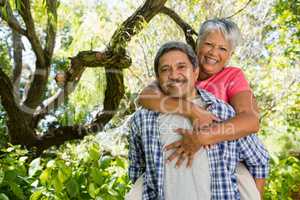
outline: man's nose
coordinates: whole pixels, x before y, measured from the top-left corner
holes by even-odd
[[[176,79],[178,76],[177,70],[175,69],[170,69],[169,74],[169,78],[172,79]]]

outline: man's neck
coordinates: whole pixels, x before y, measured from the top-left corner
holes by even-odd
[[[193,101],[198,95],[197,90],[195,87],[189,94],[188,93],[186,97],[183,98],[187,101]]]

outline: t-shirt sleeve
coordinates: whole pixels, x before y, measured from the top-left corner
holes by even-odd
[[[227,92],[228,99],[230,99],[236,94],[243,91],[251,91],[251,89],[247,80],[245,77],[245,76],[241,69],[235,68],[234,74],[233,72],[230,77],[228,85]]]

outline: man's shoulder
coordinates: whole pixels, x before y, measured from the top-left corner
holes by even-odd
[[[156,119],[158,117],[159,113],[157,112],[152,111],[144,108],[139,108],[141,109],[136,110],[131,118],[131,121],[142,121],[152,119]]]
[[[224,101],[216,97],[211,93],[203,89],[198,89],[200,97],[201,97],[208,107],[209,111],[216,113],[214,114],[218,113],[224,115],[224,118],[231,117],[235,115],[235,111],[233,107],[231,105]]]
[[[230,104],[218,98],[213,94],[204,89],[200,89],[202,88],[198,89],[200,97],[206,102],[211,103],[217,104],[221,104],[226,106],[233,107]]]

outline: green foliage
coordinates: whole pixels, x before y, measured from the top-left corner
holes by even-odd
[[[267,181],[267,186],[266,184],[264,199],[269,200],[275,200],[279,199],[284,200],[291,200],[292,198],[291,194],[298,192],[299,194],[300,190],[300,160],[292,156],[285,156],[283,157],[274,157],[271,160],[270,175]]]
[[[8,141],[8,136],[6,124],[6,113],[5,113],[3,108],[1,104],[0,105],[0,148],[6,145]]]
[[[61,148],[56,157],[52,158],[48,157],[44,158],[39,157],[29,161],[30,153],[17,146],[12,146],[7,149],[2,149],[0,164],[0,197],[19,200],[20,199],[28,199],[30,196],[30,200],[47,199],[63,200],[74,199],[102,199],[106,200],[115,199],[122,199],[130,187],[128,176],[126,174],[128,165],[126,159],[120,156],[111,156],[108,152],[104,152],[101,148],[98,142],[87,138],[80,144],[69,144]]]
[[[26,160],[28,159],[27,150],[23,150],[18,146],[11,146],[6,149],[1,149],[0,160],[0,189],[2,197],[6,196],[10,199],[26,199],[26,197],[30,195],[30,187],[31,189],[30,182],[34,180],[27,176]]]

